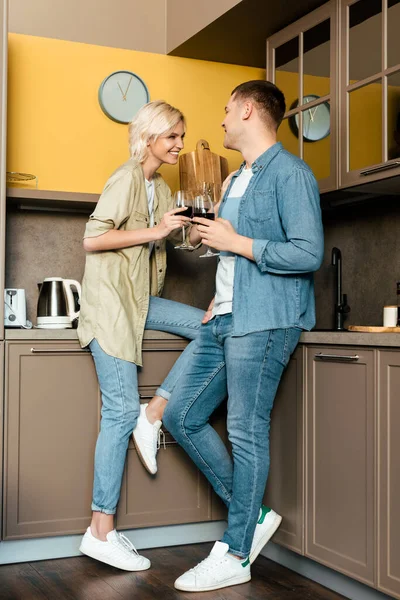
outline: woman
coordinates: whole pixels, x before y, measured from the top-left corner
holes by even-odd
[[[149,569],[150,561],[138,554],[129,540],[115,531],[113,523],[119,496],[128,442],[133,431],[139,455],[148,470],[154,474],[157,469],[155,459],[157,440],[164,408],[177,379],[192,351],[189,344],[149,405],[140,405],[138,392],[137,367],[142,365],[141,354],[144,329],[156,329],[195,339],[205,312],[198,309],[160,298],[166,270],[166,239],[175,232],[177,239],[189,219],[178,214],[183,210],[174,208],[170,190],[157,171],[162,164],[177,164],[185,134],[185,119],[180,111],[161,100],[142,106],[129,127],[130,160],[116,170],[107,182],[99,201],[86,226],[83,245],[87,251],[78,334],[82,347],[89,346],[94,359],[102,397],[102,416],[96,451],[91,524],[84,536],[80,548],[83,553],[118,568],[131,571]],[[196,244],[200,238],[194,227],[188,234],[191,243]]]

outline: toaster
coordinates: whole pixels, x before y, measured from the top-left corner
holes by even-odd
[[[29,327],[26,317],[26,304],[25,289],[18,289],[6,288],[4,291],[4,325],[7,327]]]

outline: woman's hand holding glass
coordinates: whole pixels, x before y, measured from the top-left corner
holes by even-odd
[[[176,245],[174,249],[191,250],[195,248],[186,242],[185,235],[185,224],[189,224],[193,213],[193,196],[191,192],[183,190],[178,190],[180,191],[175,192],[174,197],[175,206],[177,207],[174,212],[180,211],[181,217],[185,220],[182,225],[182,244]]]
[[[162,239],[166,237],[173,231],[182,227],[183,231],[186,224],[190,224],[190,218],[191,214],[187,216],[184,209],[184,205],[176,203],[177,208],[174,209],[165,213],[164,214],[159,224],[155,228],[158,232],[158,239]]]

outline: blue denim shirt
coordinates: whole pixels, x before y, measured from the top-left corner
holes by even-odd
[[[233,294],[233,336],[240,336],[257,331],[292,327],[309,330],[315,325],[315,308],[313,272],[319,269],[323,258],[323,233],[318,186],[312,171],[302,160],[286,151],[280,143],[276,143],[252,163],[253,176],[239,204],[237,233],[253,239],[252,249],[255,262],[240,255],[236,255]],[[243,168],[244,163],[233,177],[223,199],[225,204],[231,187]]]

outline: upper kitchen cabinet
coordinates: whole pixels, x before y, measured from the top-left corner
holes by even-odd
[[[340,0],[341,63],[340,68],[340,186],[345,187],[395,176],[400,174],[400,38],[399,34],[400,12],[400,0]]]
[[[8,0],[0,0],[0,297],[3,298],[4,279],[5,247],[5,217],[6,195],[6,133],[7,113],[6,109],[7,101],[7,47],[8,11]],[[4,303],[0,301],[0,339],[4,339]]]
[[[285,94],[287,112],[278,131],[278,138],[287,150],[300,157],[311,167],[318,181],[321,193],[338,188],[337,165],[337,69],[336,52],[338,35],[337,28],[337,3],[332,0],[271,37],[267,41],[267,79],[274,82]]]

